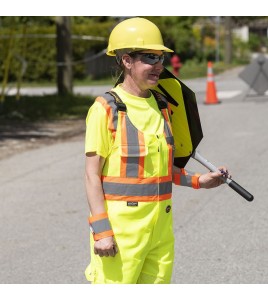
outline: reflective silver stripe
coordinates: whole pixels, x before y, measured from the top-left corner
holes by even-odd
[[[192,187],[192,176],[182,175],[180,175],[180,185],[185,186]]]
[[[126,157],[136,157],[138,156],[139,158],[140,154],[140,146],[138,145],[129,145],[127,146],[128,152],[128,156]]]
[[[102,219],[91,223],[91,226],[95,234],[97,234],[103,232],[108,231],[112,229],[108,218],[104,218],[106,219]]]
[[[127,157],[127,161],[126,174],[127,177],[132,177],[137,178],[138,176],[139,161],[139,157]]]
[[[164,118],[164,132],[165,130],[167,144],[174,145],[174,139],[170,129],[167,121]]]
[[[126,176],[129,177],[138,177],[139,163],[140,152],[138,136],[138,131],[136,127],[132,124],[128,116],[126,116],[126,122],[127,140],[128,146],[127,144],[128,150],[127,164],[126,171]]]
[[[166,137],[167,144],[174,145],[174,140],[173,136],[169,136],[171,137]]]
[[[113,117],[112,120],[113,126],[115,130],[117,129],[118,119],[118,115],[117,106],[116,106],[114,97],[111,94],[107,93],[101,96],[106,100],[108,105],[111,107]]]
[[[133,125],[128,116],[127,114],[126,117],[126,123],[127,137],[128,145],[139,145],[138,134],[138,132],[137,128]]]
[[[105,194],[109,194],[121,196],[148,196],[161,195],[168,194],[172,192],[172,182],[170,181],[168,182],[157,183],[149,184],[125,184],[119,183],[103,182],[103,189]]]
[[[159,195],[167,194],[172,192],[172,181],[169,182],[161,183],[158,184],[159,188]]]

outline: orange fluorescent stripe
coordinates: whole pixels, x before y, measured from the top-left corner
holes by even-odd
[[[92,216],[88,218],[89,223],[93,223],[93,222],[107,218],[108,218],[108,216],[107,212],[106,212]]]
[[[172,156],[172,151],[173,153],[172,149],[173,150],[171,145],[167,144],[169,151],[169,157],[168,172],[170,174],[172,174],[172,163],[173,165]],[[164,135],[166,138],[166,134],[164,131]],[[168,124],[170,123],[168,122],[167,122]]]
[[[172,156],[173,150],[171,145],[168,145],[169,151],[169,157],[168,172],[170,174],[172,174],[173,165]]]
[[[108,116],[109,124],[109,128],[114,132],[117,130],[114,127],[113,120],[112,122],[113,118],[113,114],[112,109],[110,105],[108,105],[107,100],[102,97],[98,97],[97,96],[96,101],[102,104],[105,109]]]
[[[121,111],[122,112],[118,112],[118,116],[120,117],[121,121],[121,143],[123,147],[124,145],[124,149],[122,149],[122,151],[127,152],[127,137],[126,122],[126,113]],[[125,152],[123,157],[121,157],[120,172],[120,176],[122,177],[126,177],[127,163],[127,153],[126,154]]]
[[[140,156],[139,159],[138,175],[139,178],[143,178],[144,176],[144,162],[145,158],[144,156]]]
[[[196,175],[192,176],[192,186],[194,189],[198,189],[200,188],[199,179],[199,178],[201,174],[194,174]]]
[[[165,119],[167,122],[167,124],[169,128],[171,133],[172,133],[172,128],[171,123],[170,123],[168,114],[166,109],[163,109],[161,110],[163,114]]]
[[[109,230],[109,231],[102,232],[97,234],[93,234],[93,237],[95,241],[97,241],[103,238],[111,236],[114,236],[113,230]]]
[[[172,127],[170,122],[167,122],[169,128],[172,135],[173,135],[173,132]]]
[[[187,175],[188,175],[187,171],[183,168],[179,169],[181,170],[181,174],[186,176]]]
[[[165,120],[168,122],[169,120],[167,114],[167,110],[165,109],[163,109],[161,110],[163,115],[164,115]]]
[[[122,177],[126,177],[126,173],[127,161],[127,157],[121,157],[120,172],[120,176]]]
[[[187,176],[188,175],[185,169],[184,168],[180,168],[180,173],[177,173],[173,174],[173,183],[177,185],[180,185],[181,179],[182,174],[183,176]]]
[[[176,172],[173,176],[173,183],[176,185],[180,185],[181,174],[177,173]]]
[[[128,201],[143,202],[147,202],[162,201],[171,199],[171,193],[167,193],[169,194],[158,195],[148,196],[122,196],[110,194],[105,194],[105,200]]]
[[[144,138],[144,134],[138,130],[138,136],[140,152],[139,162],[138,171],[138,176],[139,178],[143,178],[144,176],[144,163],[146,152],[146,148],[144,147],[145,143]]]
[[[167,105],[168,106],[168,110],[170,117],[172,113],[170,104],[169,101]]]
[[[121,139],[122,145],[127,145],[127,139],[126,122],[126,113],[121,111],[119,113],[121,121]]]

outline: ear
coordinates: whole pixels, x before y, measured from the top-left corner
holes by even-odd
[[[124,66],[128,69],[131,69],[132,63],[132,59],[129,55],[125,54],[122,56],[122,62]]]

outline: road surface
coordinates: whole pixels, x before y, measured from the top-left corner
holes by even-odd
[[[189,86],[197,90],[197,95],[204,136],[199,148],[200,153],[216,165],[227,165],[231,171],[233,178],[256,197],[250,204],[226,185],[214,190],[193,190],[188,188],[174,187],[173,206],[176,255],[172,283],[176,284],[215,283],[268,283],[268,225],[268,190],[267,186],[268,168],[267,152],[268,146],[268,120],[267,116],[268,106],[267,98],[255,98],[243,99],[247,86],[237,78],[237,74],[231,74],[226,77],[217,77],[218,93],[240,91],[239,94],[221,98],[221,104],[207,106],[203,104],[205,91],[205,79],[188,82]],[[0,161],[0,199],[1,203],[0,218],[0,283],[85,283],[84,270],[90,259],[89,252],[89,230],[87,224],[88,208],[83,181],[84,173],[84,141],[82,135],[81,138],[45,146],[18,154]],[[188,169],[204,172],[204,167],[191,160]]]

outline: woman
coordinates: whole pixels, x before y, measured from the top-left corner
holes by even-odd
[[[174,239],[172,225],[171,196],[172,190],[172,183],[199,188],[210,188],[219,186],[222,182],[219,178],[223,175],[219,172],[203,174],[189,175],[185,170],[176,168],[172,165],[174,143],[171,124],[165,99],[154,93],[151,89],[157,85],[159,77],[163,69],[164,52],[174,52],[164,46],[160,31],[153,23],[143,18],[130,18],[118,24],[113,30],[110,36],[107,54],[111,56],[115,56],[118,63],[122,68],[124,75],[124,81],[112,89],[111,93],[98,97],[90,109],[87,118],[87,127],[85,148],[86,156],[86,190],[91,214],[89,221],[92,233],[91,238],[91,262],[85,273],[88,280],[94,283],[169,283],[171,279],[174,256]],[[222,172],[228,172],[223,166]]]

